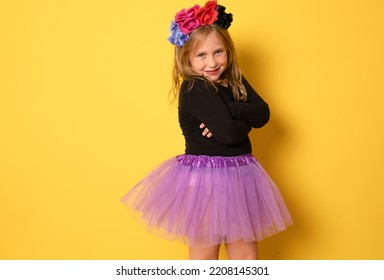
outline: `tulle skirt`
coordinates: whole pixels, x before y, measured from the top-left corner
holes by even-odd
[[[178,239],[185,242],[190,246],[201,247],[207,247],[223,243],[230,243],[242,240],[246,242],[258,241],[284,230],[293,223],[285,203],[277,187],[256,159],[251,154],[231,157],[183,155],[176,156],[164,162],[152,171],[128,192],[121,200],[128,207],[138,212],[151,231],[169,239]]]

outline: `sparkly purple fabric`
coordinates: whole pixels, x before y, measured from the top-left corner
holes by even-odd
[[[121,200],[125,205],[139,213],[141,217],[152,231],[168,239],[178,239],[185,242],[190,246],[201,247],[207,247],[223,243],[230,243],[242,240],[246,242],[258,241],[284,230],[293,223],[284,201],[277,187],[255,158],[251,155],[246,155],[230,157],[210,156],[179,155],[164,162],[156,168],[131,189]]]
[[[238,166],[249,165],[251,162],[256,163],[256,159],[251,155],[247,155],[230,157],[214,156],[208,156],[200,155],[202,156],[186,155],[180,155],[176,157],[179,162],[184,165],[187,165],[195,167],[233,167]]]

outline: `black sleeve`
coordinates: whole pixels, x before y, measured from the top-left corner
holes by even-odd
[[[183,83],[180,94],[180,106],[183,106],[188,113],[192,115],[204,124],[210,131],[218,142],[224,145],[236,145],[247,137],[252,127],[246,121],[238,119],[238,120],[233,119],[229,109],[225,103],[219,96],[213,87],[203,80],[196,79],[191,90],[187,90],[188,86],[188,82]]]
[[[236,118],[244,120],[248,122],[251,126],[255,128],[259,128],[265,125],[269,121],[270,113],[268,104],[261,98],[251,86],[243,76],[243,83],[247,91],[247,102],[241,102],[237,101],[228,103],[229,108],[230,107],[231,111]]]

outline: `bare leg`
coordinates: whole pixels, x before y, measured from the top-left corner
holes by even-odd
[[[226,244],[226,249],[229,259],[234,260],[254,260],[258,259],[258,255],[257,244],[256,242],[245,242],[241,240],[236,242]]]
[[[218,258],[219,253],[220,245],[216,245],[216,246],[205,248],[203,248],[189,247],[189,259],[192,260],[217,260]]]

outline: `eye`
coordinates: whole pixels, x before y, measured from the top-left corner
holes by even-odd
[[[205,58],[206,54],[204,53],[198,53],[196,56],[199,58]]]
[[[224,51],[220,49],[220,50],[215,51],[215,55],[221,55]]]

